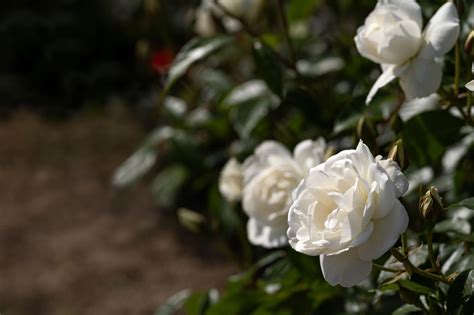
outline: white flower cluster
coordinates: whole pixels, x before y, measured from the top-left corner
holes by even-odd
[[[219,188],[222,195],[229,201],[236,201],[242,198],[243,209],[249,217],[247,228],[248,237],[251,243],[268,248],[282,247],[288,244],[287,236],[288,222],[287,224],[288,211],[291,204],[291,194],[308,172],[310,168],[322,162],[326,149],[326,142],[321,138],[315,141],[307,140],[297,144],[292,155],[282,144],[275,141],[265,141],[257,147],[254,153],[244,161],[243,165],[239,166],[235,159],[231,159],[222,170],[219,182]]]
[[[324,161],[327,143],[321,138],[316,141],[306,140],[298,144],[292,154],[280,143],[273,141],[264,141],[241,166],[233,158],[228,162],[222,171],[219,184],[220,191],[229,201],[236,201],[241,195],[243,209],[248,216],[247,233],[251,243],[268,248],[282,247],[289,243],[295,250],[308,255],[320,255],[321,268],[326,279],[331,285],[353,286],[367,278],[372,268],[372,260],[377,259],[395,244],[400,234],[404,232],[408,223],[408,217],[404,207],[397,199],[408,190],[408,181],[393,160],[384,160],[379,156],[374,158],[366,145],[360,142],[356,150],[344,150]]]
[[[409,183],[395,161],[374,156],[361,140],[355,150],[344,150],[324,160],[327,149],[325,140],[321,138],[315,141],[306,140],[298,144],[292,153],[280,143],[273,141],[265,141],[256,148],[255,152],[240,165],[235,159],[230,160],[221,173],[219,187],[223,196],[230,201],[242,201],[242,208],[248,216],[247,233],[251,243],[268,248],[282,247],[289,243],[294,250],[312,256],[319,256],[323,275],[330,284],[348,287],[356,285],[368,277],[372,269],[372,261],[380,257],[392,247],[408,226],[408,215],[399,198],[408,191]],[[366,103],[370,102],[379,89],[398,77],[407,99],[411,99],[429,96],[439,89],[442,77],[442,58],[454,45],[460,33],[459,19],[456,7],[452,2],[445,3],[434,15],[424,28],[421,9],[415,0],[379,0],[374,10],[367,18],[364,25],[358,29],[355,41],[358,51],[365,57],[381,65],[383,72],[367,96]],[[474,91],[474,80],[466,85],[469,90]]]

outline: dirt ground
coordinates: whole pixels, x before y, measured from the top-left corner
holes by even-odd
[[[116,193],[110,186],[110,177],[114,169],[137,147],[145,134],[141,127],[123,110],[115,109],[104,115],[88,117],[83,116],[61,123],[46,122],[32,114],[21,111],[8,120],[0,122],[0,314],[5,315],[62,315],[153,314],[159,305],[174,293],[185,288],[223,287],[226,277],[238,271],[234,265],[219,254],[215,248],[176,227],[173,219],[160,213],[153,207],[145,184],[140,184],[128,193]]]

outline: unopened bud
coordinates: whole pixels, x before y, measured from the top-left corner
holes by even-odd
[[[423,217],[424,218],[429,221],[433,221],[442,213],[444,208],[441,197],[439,195],[437,188],[432,185],[426,192],[424,196],[420,200],[420,207],[419,205],[420,212]]]
[[[392,145],[388,154],[387,158],[392,160],[396,162],[399,166],[401,170],[405,170],[408,166],[408,161],[405,149],[403,145],[403,143],[402,139],[399,139]]]
[[[473,51],[474,45],[474,30],[472,30],[469,34],[465,42],[464,47],[465,52],[467,55],[474,56],[474,49]]]

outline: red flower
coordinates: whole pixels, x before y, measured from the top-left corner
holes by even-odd
[[[168,48],[163,48],[154,52],[152,55],[150,63],[152,69],[161,74],[164,74],[168,69],[173,60],[174,56],[172,51]]]

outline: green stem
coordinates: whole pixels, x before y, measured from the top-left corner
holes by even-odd
[[[382,271],[390,272],[394,273],[398,273],[406,271],[401,269],[390,268],[374,263],[373,262],[373,266],[378,269]]]
[[[467,81],[465,82],[469,82],[471,81],[473,76],[472,73],[472,56],[473,52],[472,51],[467,54],[467,63],[468,67],[467,72]],[[467,114],[471,121],[472,122],[474,122],[472,116],[471,118],[472,102],[472,95],[471,91],[467,91],[467,98],[466,102],[467,106]]]
[[[291,39],[289,35],[289,30],[287,17],[285,12],[283,0],[278,0],[278,8],[282,25],[284,37],[288,47],[290,61],[294,64],[296,63],[296,56],[294,48]]]
[[[418,268],[412,264],[408,257],[408,256],[403,255],[395,249],[393,247],[390,251],[393,256],[399,261],[403,263],[406,269],[409,274],[415,273],[423,277],[431,279],[437,281],[442,282],[446,284],[450,284],[451,282],[443,276],[431,273]]]
[[[454,88],[454,92],[456,99],[457,99],[459,92],[459,87],[461,68],[461,50],[460,46],[459,41],[457,41],[455,47],[455,69]]]
[[[435,260],[434,253],[432,239],[432,230],[430,226],[426,226],[426,234],[428,250],[428,254],[429,260],[433,269],[437,271],[439,271],[439,269],[436,263],[436,258]]]
[[[407,237],[406,233],[403,233],[401,236],[402,252],[403,255],[407,256],[408,254],[408,246]]]

